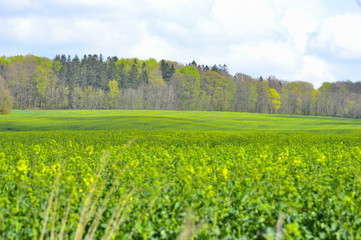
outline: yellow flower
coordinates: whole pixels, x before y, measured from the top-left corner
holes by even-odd
[[[228,174],[229,172],[227,168],[224,168],[222,172],[224,177],[227,179],[228,178]]]

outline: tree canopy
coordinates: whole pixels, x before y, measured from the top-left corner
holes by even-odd
[[[127,58],[109,57],[105,60],[102,55],[85,55],[81,58],[62,55],[57,55],[52,59],[30,55],[22,56],[0,57],[0,113],[5,114],[10,113],[11,108],[20,109],[161,109],[184,110],[228,111],[331,116],[357,118],[361,118],[361,82],[342,81],[331,83],[325,81],[319,89],[315,89],[312,84],[300,81],[292,82],[280,80],[273,76],[254,78],[242,73],[231,75],[226,64],[200,65],[194,60],[188,64],[183,64],[173,61],[163,59],[159,62],[153,58],[145,60],[134,58]]]

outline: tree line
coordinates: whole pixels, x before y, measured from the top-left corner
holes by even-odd
[[[84,55],[81,59],[77,56],[73,57],[62,55],[58,55],[51,59],[31,55],[7,57],[0,57],[0,113],[6,114],[10,112],[11,108],[18,109],[142,109],[175,110],[228,111],[299,115],[313,115],[354,118],[361,118],[361,82],[342,81],[330,83],[325,81],[320,88],[316,89],[311,83],[299,81],[290,82],[281,80],[271,76],[265,79],[261,77],[255,78],[239,72],[232,77],[225,64],[209,66],[198,64],[194,61],[188,64],[182,64],[177,62],[162,60],[158,62],[156,59],[140,60],[136,58],[125,58],[109,57],[105,59],[100,55]]]

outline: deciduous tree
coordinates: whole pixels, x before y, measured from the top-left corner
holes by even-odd
[[[10,114],[12,107],[12,97],[10,92],[7,88],[7,85],[3,77],[1,75],[0,77],[0,114]]]

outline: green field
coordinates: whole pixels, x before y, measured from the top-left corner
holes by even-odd
[[[311,132],[334,133],[351,133],[355,132],[359,133],[361,129],[361,120],[357,119],[351,119],[324,117],[298,116],[261,114],[225,112],[176,111],[129,110],[85,110],[61,111],[57,110],[41,111],[34,111],[14,110],[11,115],[5,116],[0,116],[0,131],[30,131],[34,130],[38,131],[49,130],[99,130],[122,129],[153,130],[162,130],[173,131],[180,130],[242,132],[260,132],[260,131],[284,133],[289,132]]]
[[[0,116],[0,239],[337,239],[361,239],[361,149],[360,120],[350,119],[257,114],[246,113],[114,110],[108,111],[24,111],[16,110],[7,116]]]

